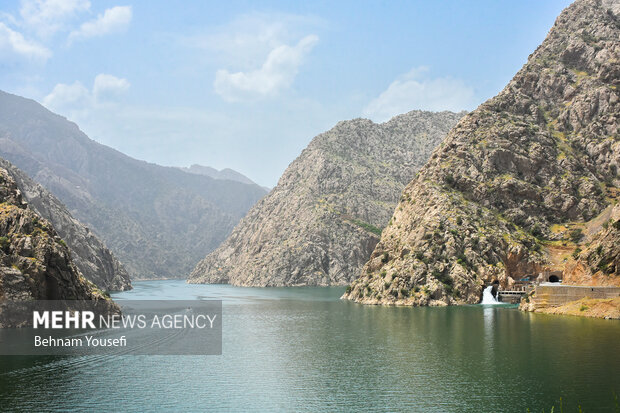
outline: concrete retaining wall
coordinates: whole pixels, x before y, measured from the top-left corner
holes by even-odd
[[[584,298],[612,298],[620,296],[620,287],[599,287],[581,286],[563,285],[560,284],[556,285],[540,285],[536,287],[534,295],[529,298],[536,308],[555,307]]]

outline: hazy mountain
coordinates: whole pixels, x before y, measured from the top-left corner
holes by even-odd
[[[253,185],[257,185],[253,181],[244,175],[236,171],[229,168],[225,168],[221,170],[218,170],[212,167],[194,164],[189,167],[181,167],[180,169],[186,172],[195,174],[208,176],[215,179],[228,180],[239,182],[246,184]],[[264,189],[268,190],[267,188]]]
[[[16,183],[18,188],[32,210],[40,216],[48,220],[60,236],[68,245],[72,254],[72,259],[85,278],[103,290],[118,291],[131,289],[131,285],[127,271],[97,236],[73,217],[62,203],[47,190],[32,180],[27,175],[4,159],[0,159],[0,165],[13,179]]]
[[[34,101],[9,94],[0,91],[0,154],[47,188],[67,206],[72,215],[91,228],[123,263],[132,277],[180,277],[188,274],[197,261],[223,241],[237,222],[255,202],[266,193],[261,187],[184,172],[176,168],[163,167],[134,159],[90,139],[73,123],[49,111]]]
[[[620,164],[620,137],[618,127],[620,115],[620,4],[616,1],[577,0],[561,13],[547,37],[503,91],[461,120],[413,181],[405,189],[401,201],[371,258],[344,298],[363,303],[395,303],[411,305],[438,305],[479,302],[483,286],[497,279],[504,288],[522,277],[536,275],[543,269],[561,269],[572,251],[587,248],[581,235],[584,228],[617,201],[618,171]],[[617,262],[618,242],[603,240],[599,252],[605,256],[601,270],[610,271],[610,263]],[[610,233],[603,238],[617,240],[617,233]],[[602,260],[589,260],[590,270]]]
[[[252,208],[226,241],[199,264],[192,273],[189,282],[214,283],[227,283],[248,286],[317,285],[345,285],[355,277],[375,246],[382,228],[387,224],[402,190],[428,158],[433,148],[439,144],[447,132],[464,114],[413,111],[379,125],[365,119],[357,119],[338,123],[333,129],[317,136],[286,170],[275,188]]]

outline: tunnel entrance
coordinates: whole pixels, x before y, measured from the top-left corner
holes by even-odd
[[[550,276],[549,277],[549,282],[553,283],[557,283],[561,281],[560,280],[558,276],[556,275],[552,275]]]

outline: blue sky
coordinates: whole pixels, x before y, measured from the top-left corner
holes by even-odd
[[[340,120],[364,116],[379,122],[412,109],[441,110],[470,110],[500,91],[544,38],[560,11],[571,2],[564,0],[401,1],[182,1],[8,0],[0,4],[0,89],[35,99],[78,124],[91,138],[137,158],[164,165],[187,166],[193,163],[238,170],[263,185],[273,186],[285,168],[317,134],[329,129]]]

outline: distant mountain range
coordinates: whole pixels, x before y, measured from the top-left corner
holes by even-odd
[[[275,188],[253,207],[228,238],[219,248],[207,256],[192,272],[189,282],[220,283],[249,286],[344,285],[353,280],[377,243],[382,229],[388,222],[404,187],[427,160],[433,150],[464,113],[411,111],[382,124],[376,124],[366,119],[357,119],[338,123],[333,129],[317,136],[283,174]]]
[[[134,159],[90,139],[73,123],[53,113],[34,101],[0,91],[0,156],[8,160],[46,188],[66,205],[71,214],[97,234],[124,265],[132,278],[169,278],[186,276],[201,258],[220,244],[252,205],[266,194],[266,190],[255,184],[213,178],[205,175],[186,172],[178,168],[164,167]]]
[[[189,167],[180,167],[180,169],[186,172],[201,175],[208,176],[215,179],[226,180],[234,181],[250,185],[257,185],[253,181],[244,175],[236,171],[229,168],[225,168],[221,170],[218,170],[212,167],[194,164]],[[267,191],[269,191],[269,188],[263,187]]]

